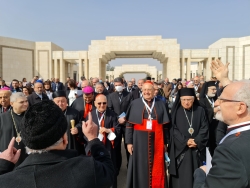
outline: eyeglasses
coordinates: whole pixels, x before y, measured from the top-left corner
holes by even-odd
[[[99,102],[96,104],[101,105],[101,104],[105,105],[108,103],[106,102]]]
[[[248,109],[248,106],[245,102],[236,100],[225,99],[220,97],[218,97],[219,103],[221,103],[221,101],[234,102],[242,102],[246,104],[246,105]]]

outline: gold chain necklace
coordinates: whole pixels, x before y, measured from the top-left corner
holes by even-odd
[[[22,139],[21,136],[21,132],[22,131],[18,132],[16,124],[14,119],[12,110],[11,109],[11,114],[13,122],[17,135],[16,139],[15,139],[18,144],[18,146]]]

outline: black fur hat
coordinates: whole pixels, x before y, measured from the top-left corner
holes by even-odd
[[[66,133],[67,127],[67,121],[61,109],[52,101],[48,100],[49,101],[43,101],[35,104],[30,107],[25,114],[21,122],[21,136],[24,144],[31,149],[39,150],[40,149],[44,149],[54,144]]]

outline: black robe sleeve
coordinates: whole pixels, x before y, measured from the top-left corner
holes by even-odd
[[[9,161],[2,159],[0,159],[0,175],[4,174],[13,170],[15,166],[15,164]]]
[[[200,123],[200,127],[199,131],[197,135],[194,139],[195,143],[196,143],[199,150],[199,151],[203,150],[206,146],[208,141],[209,135],[208,129],[209,125],[206,117],[205,111],[204,109],[200,107],[201,111],[200,118],[201,119]]]
[[[134,131],[133,124],[127,122],[126,125],[125,138],[126,144],[133,144],[133,133]]]

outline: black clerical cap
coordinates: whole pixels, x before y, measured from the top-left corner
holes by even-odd
[[[151,82],[151,77],[146,77],[146,80],[150,80]]]
[[[68,98],[66,96],[66,92],[62,90],[57,91],[53,92],[52,97],[54,98],[52,99],[59,97],[63,97]]]
[[[193,88],[183,88],[179,90],[180,97],[185,96],[195,96],[195,93]]]
[[[206,81],[207,87],[217,86],[215,84],[215,81],[208,81],[207,83]]]

